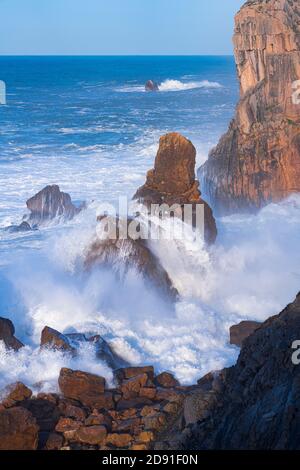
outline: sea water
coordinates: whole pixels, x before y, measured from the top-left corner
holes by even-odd
[[[235,215],[217,220],[219,234],[217,244],[209,250],[190,239],[170,243],[162,240],[152,246],[180,294],[180,299],[173,310],[160,301],[155,292],[149,291],[137,272],[132,272],[120,283],[109,270],[99,270],[86,274],[79,268],[95,232],[97,206],[104,202],[116,204],[120,195],[130,197],[145,180],[146,173],[153,165],[160,135],[173,131],[180,132],[193,142],[197,150],[197,167],[205,161],[210,150],[226,130],[238,99],[238,88],[233,57],[1,57],[0,62],[0,79],[6,83],[7,103],[0,110],[0,316],[10,318],[16,326],[16,335],[27,346],[18,353],[8,352],[0,343],[0,386],[19,379],[31,386],[37,383],[45,390],[55,390],[60,367],[65,366],[105,375],[110,382],[113,374],[94,357],[94,351],[85,345],[75,359],[58,352],[38,351],[41,329],[47,325],[64,332],[80,332],[99,333],[110,342],[118,353],[133,364],[153,364],[157,371],[170,370],[184,383],[191,383],[204,374],[234,364],[239,349],[229,345],[229,326],[244,319],[263,320],[281,310],[298,293],[300,281],[299,261],[300,197],[295,195],[279,204],[269,205],[256,215]],[[48,184],[57,184],[77,202],[86,201],[88,208],[72,221],[64,224],[51,224],[36,232],[11,234],[3,229],[9,225],[19,223],[26,212],[26,200]],[[149,78],[159,83],[159,93],[146,93],[143,86]]]

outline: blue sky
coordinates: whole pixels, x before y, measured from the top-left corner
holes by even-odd
[[[233,17],[245,0],[42,0],[0,0],[0,15],[1,19],[0,38],[0,54],[17,54],[21,55],[40,54],[101,55],[130,54],[232,54]]]

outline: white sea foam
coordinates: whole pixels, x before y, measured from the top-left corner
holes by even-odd
[[[179,80],[167,79],[158,85],[159,91],[164,92],[172,92],[185,91],[195,89],[215,89],[222,88],[221,84],[217,82],[207,81],[209,80],[197,81],[183,82]],[[132,85],[128,86],[124,86],[116,88],[116,92],[131,93],[138,93],[145,92],[145,85]]]
[[[102,373],[110,379],[108,371],[82,350],[76,363],[59,355],[39,356],[37,351],[41,329],[47,324],[63,332],[77,331],[98,333],[111,342],[118,353],[134,364],[154,364],[157,371],[170,370],[184,383],[191,383],[207,372],[234,364],[239,350],[228,344],[228,331],[230,326],[244,319],[265,320],[268,316],[278,313],[295,295],[299,289],[300,273],[299,235],[300,223],[300,196],[296,195],[281,203],[269,205],[257,215],[236,215],[219,219],[219,243],[208,251],[191,237],[179,242],[152,242],[152,247],[182,296],[174,310],[168,308],[144,284],[138,273],[131,271],[121,283],[111,271],[103,270],[82,274],[80,265],[93,236],[95,228],[93,211],[85,211],[73,227],[63,228],[58,233],[50,231],[51,237],[41,251],[35,253],[29,252],[16,255],[9,272],[11,294],[15,301],[12,319],[16,325],[16,335],[29,346],[17,355],[11,352],[8,358],[2,351],[1,368],[2,383],[23,378],[28,385],[41,380],[46,382],[45,388],[53,387],[60,367],[64,365]],[[47,361],[51,362],[47,371]]]

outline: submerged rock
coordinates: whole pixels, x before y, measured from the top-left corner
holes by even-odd
[[[149,92],[158,91],[159,91],[159,89],[158,85],[155,81],[151,80],[148,80],[145,85],[145,90]]]
[[[101,360],[106,362],[108,366],[114,370],[128,365],[128,363],[116,354],[106,341],[98,335],[89,337],[84,334],[79,333],[67,334],[63,334],[47,326],[46,325],[41,334],[41,339],[40,346],[62,351],[70,352],[75,355],[78,353],[78,350],[83,343],[89,343],[94,346],[96,357]]]
[[[134,269],[141,274],[146,283],[155,288],[160,293],[162,297],[173,302],[177,300],[178,296],[178,292],[173,286],[170,278],[168,274],[161,264],[159,260],[148,247],[147,240],[142,238],[136,239],[130,237],[124,238],[120,237],[119,228],[121,224],[127,225],[131,220],[117,218],[112,221],[118,227],[116,239],[109,236],[105,238],[100,238],[95,241],[89,249],[85,262],[86,269],[96,266],[101,266],[111,268],[119,278],[123,278],[130,269]],[[111,219],[111,217],[101,217],[101,222]]]
[[[9,349],[19,350],[20,348],[24,346],[14,335],[15,333],[15,329],[13,323],[8,319],[7,319],[0,317],[0,341],[3,341],[6,347]]]
[[[206,243],[212,243],[216,240],[217,232],[216,223],[211,209],[205,201],[201,198],[201,194],[199,190],[199,183],[195,178],[196,149],[190,141],[178,133],[170,133],[160,138],[159,149],[155,161],[154,169],[150,170],[147,174],[146,183],[138,189],[133,199],[137,200],[143,204],[151,211],[151,205],[159,205],[166,204],[170,206],[176,205],[181,206],[177,216],[182,217],[182,212],[185,205],[191,205],[193,213],[193,225],[195,225],[195,213],[198,205],[203,205],[204,209],[204,234]]]
[[[76,207],[72,202],[70,195],[61,191],[58,185],[54,185],[50,186],[47,186],[26,202],[28,210],[31,212],[28,220],[31,224],[36,225],[49,221],[58,217],[60,217],[66,220],[70,220],[81,211],[81,207]]]
[[[13,225],[5,228],[5,230],[11,233],[28,232],[33,230],[29,223],[25,221],[24,221],[19,225]]]
[[[203,191],[218,213],[224,214],[258,209],[271,202],[277,202],[296,192],[300,192],[300,112],[299,97],[300,59],[300,13],[298,1],[284,0],[270,0],[268,1],[247,1],[236,16],[234,40],[236,61],[241,94],[235,117],[231,123],[228,131],[221,139],[216,148],[212,150],[207,161],[200,169],[199,174]]]

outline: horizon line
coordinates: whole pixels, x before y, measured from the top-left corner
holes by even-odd
[[[0,57],[234,57],[234,54],[0,54]]]

